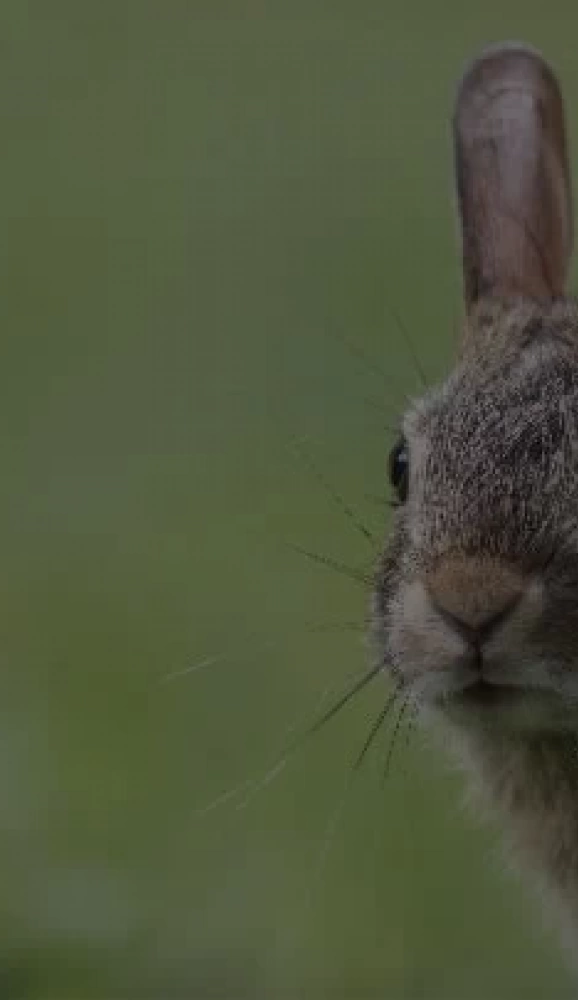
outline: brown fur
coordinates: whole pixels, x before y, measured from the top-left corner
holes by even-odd
[[[514,850],[557,903],[567,932],[578,948],[578,306],[563,293],[571,246],[571,201],[562,104],[555,76],[537,53],[519,46],[505,46],[483,54],[460,83],[454,120],[458,198],[462,225],[466,316],[461,358],[449,378],[410,408],[402,425],[409,452],[408,500],[396,512],[393,532],[378,574],[374,596],[375,630],[384,667],[416,702],[424,718],[441,719],[485,797],[506,824]]]

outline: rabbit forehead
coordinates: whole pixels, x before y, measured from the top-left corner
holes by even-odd
[[[403,433],[416,444],[422,437],[431,438],[433,429],[461,437],[487,422],[491,425],[510,424],[514,418],[530,426],[544,412],[553,413],[558,409],[572,415],[572,404],[578,391],[578,306],[572,299],[554,302],[549,309],[530,302],[486,302],[467,323],[462,353],[457,365],[446,380],[413,403],[404,416]]]
[[[407,525],[414,549],[432,556],[449,545],[473,547],[515,556],[533,539],[568,530],[578,499],[578,324],[574,307],[552,317],[530,304],[514,319],[507,313],[502,323],[488,327],[487,336],[493,338],[483,347],[483,336],[467,345],[462,360],[446,382],[417,402],[406,415],[404,430],[410,445],[410,499],[407,506]]]

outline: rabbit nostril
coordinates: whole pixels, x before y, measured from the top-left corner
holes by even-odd
[[[519,603],[522,596],[521,592],[516,593],[508,598],[498,610],[493,609],[489,614],[482,618],[474,624],[444,606],[430,591],[430,598],[432,605],[436,612],[449,627],[460,635],[467,643],[475,648],[477,655],[481,655],[481,647],[499,628],[513,612]]]

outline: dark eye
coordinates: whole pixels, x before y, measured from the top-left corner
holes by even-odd
[[[396,493],[400,503],[404,503],[407,500],[409,472],[409,455],[407,443],[403,437],[396,444],[390,453],[389,460],[389,473],[390,481]]]

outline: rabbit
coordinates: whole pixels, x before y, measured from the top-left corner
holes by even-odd
[[[396,500],[390,537],[379,563],[373,590],[373,628],[381,667],[415,706],[420,718],[442,735],[468,775],[470,786],[502,825],[514,860],[538,887],[547,921],[558,927],[563,942],[578,953],[578,304],[564,293],[572,248],[572,197],[562,98],[554,73],[538,52],[519,43],[488,48],[470,65],[459,84],[453,118],[455,170],[463,265],[464,321],[457,362],[446,381],[411,404],[403,419],[400,438],[390,456],[389,473]]]

